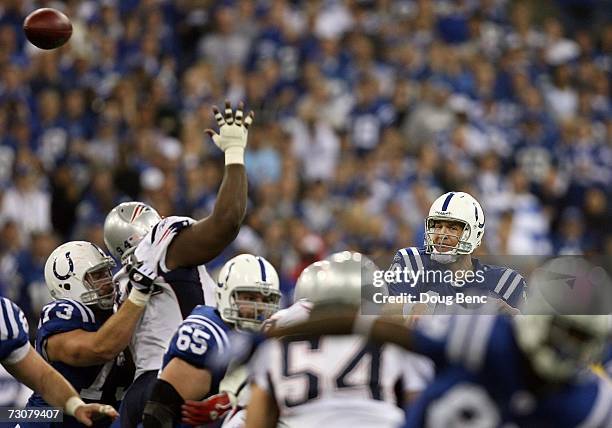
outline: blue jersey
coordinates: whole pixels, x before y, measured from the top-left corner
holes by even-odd
[[[435,261],[424,250],[413,247],[397,250],[389,271],[402,271],[400,275],[396,276],[395,280],[387,283],[389,294],[394,296],[405,295],[414,295],[417,301],[422,301],[421,296],[426,294],[447,297],[456,297],[460,293],[475,296],[484,296],[502,299],[514,308],[519,307],[523,300],[526,290],[525,280],[519,273],[510,268],[480,263],[478,259],[472,258],[473,268],[472,272],[452,272],[443,264]],[[439,310],[439,304],[435,310]]]
[[[0,296],[0,363],[5,364],[15,364],[22,360],[28,353],[30,346],[28,340],[28,324],[24,314],[19,307],[9,300]]]
[[[603,369],[609,378],[612,379],[612,343],[608,343],[605,350],[603,360],[602,358],[602,363]]]
[[[229,349],[230,343],[228,337],[231,328],[223,321],[215,308],[199,304],[180,325],[171,340],[163,359],[162,369],[174,358],[178,358],[197,368],[210,370],[212,378],[210,390],[208,396],[217,394],[219,390],[219,384],[224,376],[228,366],[215,364],[213,369],[211,360],[223,354]]]
[[[534,392],[534,387],[527,384],[527,379],[533,376],[529,374],[526,358],[516,343],[511,318],[502,316],[478,315],[457,315],[453,316],[433,316],[419,322],[414,331],[413,342],[416,351],[433,359],[437,367],[437,377],[408,410],[406,427],[475,426],[498,427],[513,423],[521,427],[551,427],[560,428],[580,426],[599,427],[612,427],[612,384],[590,373],[574,380],[561,387]]]
[[[116,406],[121,398],[124,390],[129,384],[132,379],[133,371],[122,353],[118,357],[104,364],[81,367],[71,366],[65,363],[57,361],[49,361],[46,351],[47,340],[54,335],[76,330],[83,330],[89,332],[96,332],[111,313],[101,315],[98,310],[97,313],[82,303],[72,299],[61,299],[52,302],[43,307],[39,323],[36,339],[36,350],[46,360],[72,384],[82,398],[89,402],[99,402]],[[39,407],[49,406],[38,393],[33,393],[28,402],[28,406]],[[73,418],[65,416],[64,423],[56,426],[82,426]],[[36,424],[37,428],[44,428],[40,424]],[[53,423],[46,426],[55,426]]]

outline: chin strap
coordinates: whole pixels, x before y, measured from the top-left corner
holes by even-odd
[[[431,254],[431,259],[439,263],[444,264],[448,264],[456,262],[459,256],[458,254],[448,254],[436,252],[435,247]]]

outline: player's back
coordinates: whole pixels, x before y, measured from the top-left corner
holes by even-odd
[[[419,320],[413,333],[413,345],[418,352],[431,357],[436,363],[436,378],[409,410],[406,428],[415,427],[436,428],[442,426],[462,426],[469,423],[475,426],[499,427],[513,425],[524,427],[564,427],[589,426],[601,428],[612,427],[612,386],[605,380],[588,373],[576,377],[563,384],[545,384],[545,380],[535,381],[526,358],[517,344],[511,318],[502,316],[471,315],[423,317]]]
[[[404,399],[409,393],[420,392],[432,375],[432,368],[429,360],[412,354],[392,345],[378,345],[366,341],[360,336],[325,336],[308,340],[298,337],[267,341],[257,353],[252,363],[252,370],[255,383],[276,398],[281,420],[291,427],[379,427],[396,426],[404,420],[404,414],[400,407],[405,404]],[[276,325],[289,324],[307,317],[311,306],[305,302],[298,302],[290,308],[274,317]]]

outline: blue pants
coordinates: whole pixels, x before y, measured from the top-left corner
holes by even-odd
[[[119,419],[113,423],[112,428],[135,428],[142,423],[142,418],[145,405],[151,395],[152,389],[157,379],[157,370],[146,372],[139,376],[127,390],[123,398],[119,411]]]

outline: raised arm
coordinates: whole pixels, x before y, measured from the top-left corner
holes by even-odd
[[[212,138],[214,142],[225,154],[225,169],[223,178],[212,214],[183,230],[170,244],[166,257],[166,265],[170,270],[182,267],[190,267],[206,263],[215,257],[234,240],[238,233],[246,212],[247,196],[247,178],[244,163],[244,153],[247,142],[248,130],[254,116],[252,110],[243,121],[243,103],[239,105],[234,116],[230,103],[226,101],[224,117],[215,106],[213,111],[220,129],[219,134],[209,129],[205,130]]]

